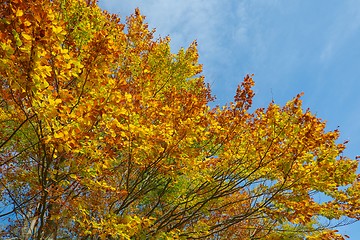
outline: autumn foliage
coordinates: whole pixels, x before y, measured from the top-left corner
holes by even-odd
[[[274,103],[263,109],[251,109],[254,83],[251,76],[246,76],[236,91],[234,102],[222,107],[209,108],[209,102],[214,100],[202,76],[195,43],[175,54],[170,51],[169,38],[154,39],[138,9],[123,25],[117,16],[101,11],[95,2],[80,0],[3,0],[0,6],[0,196],[1,237],[25,239],[197,239],[343,239],[334,228],[344,220],[356,220],[360,218],[358,177],[356,173],[358,162],[342,156],[345,145],[337,143],[338,131],[325,131],[325,123],[307,110],[303,111],[299,95],[282,107]]]

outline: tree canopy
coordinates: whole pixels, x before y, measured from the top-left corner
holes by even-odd
[[[170,52],[170,37],[154,39],[154,30],[149,29],[138,9],[124,23],[120,22],[119,16],[103,11],[92,0],[3,0],[0,6],[0,209],[1,236],[5,238],[34,239],[305,239],[344,239],[335,228],[345,220],[358,220],[360,216],[358,162],[342,155],[346,143],[338,143],[339,131],[325,131],[325,122],[307,110],[302,110],[301,93],[282,107],[272,102],[266,108],[252,109],[254,82],[251,75],[246,76],[235,92],[234,101],[224,106],[210,107],[209,103],[214,100],[201,72],[196,43],[176,53]]]

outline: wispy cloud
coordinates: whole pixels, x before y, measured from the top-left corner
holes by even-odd
[[[332,21],[329,25],[330,33],[325,45],[324,46],[320,55],[320,60],[324,62],[331,60],[336,54],[339,51],[346,45],[353,36],[360,33],[360,2],[355,0],[351,1],[346,1],[347,4],[342,5],[340,9],[338,9],[337,14],[333,17]]]
[[[147,16],[150,27],[156,27],[158,35],[165,36],[169,34],[172,40],[171,45],[174,52],[181,47],[187,47],[192,41],[197,40],[199,44],[200,60],[203,64],[208,83],[213,83],[216,95],[222,95],[222,99],[226,101],[232,100],[226,92],[233,94],[233,91],[246,73],[252,73],[261,74],[260,69],[266,68],[271,69],[270,63],[278,63],[278,68],[284,66],[280,59],[281,54],[287,54],[285,64],[289,64],[296,59],[296,54],[290,54],[278,43],[287,40],[280,35],[284,29],[276,26],[277,21],[288,14],[289,7],[277,0],[240,1],[196,0],[170,1],[172,0],[122,1],[109,0],[103,1],[106,7],[118,11],[122,15],[130,15],[135,7],[139,7],[143,14]],[[277,76],[266,81],[277,81]],[[273,16],[278,16],[274,21]]]

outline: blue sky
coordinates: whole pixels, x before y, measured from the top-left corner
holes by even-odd
[[[254,107],[266,107],[272,99],[281,106],[301,92],[305,93],[303,98],[304,108],[309,108],[319,117],[327,121],[329,131],[340,127],[341,141],[350,140],[344,155],[353,158],[360,153],[360,67],[360,1],[356,0],[288,0],[181,0],[99,0],[100,7],[121,16],[122,21],[138,7],[151,28],[156,28],[155,37],[168,35],[172,38],[171,46],[174,53],[181,47],[187,47],[192,41],[197,40],[201,63],[204,64],[204,74],[207,82],[211,84],[213,92],[217,97],[217,103],[223,104],[232,100],[237,86],[246,74],[255,74],[254,79],[256,81]],[[342,233],[350,235],[352,239],[360,239],[360,222],[340,229]]]

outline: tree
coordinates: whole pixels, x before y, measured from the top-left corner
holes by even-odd
[[[209,104],[213,99],[209,87],[204,83],[195,43],[175,54],[170,52],[169,37],[154,39],[138,9],[123,25],[117,16],[100,10],[95,1],[73,0],[4,0],[0,8],[0,56],[1,103],[0,108],[0,173],[2,237],[25,239],[168,239],[175,238],[194,239],[198,238],[219,239],[304,239],[343,239],[334,228],[342,218],[359,220],[359,186],[356,162],[341,155],[346,145],[337,143],[339,131],[325,131],[325,123],[307,110],[303,112],[299,95],[282,107],[272,103],[265,109],[251,110],[253,77],[247,75],[238,88],[233,102],[221,107],[210,108]],[[327,201],[320,201],[320,196]]]

